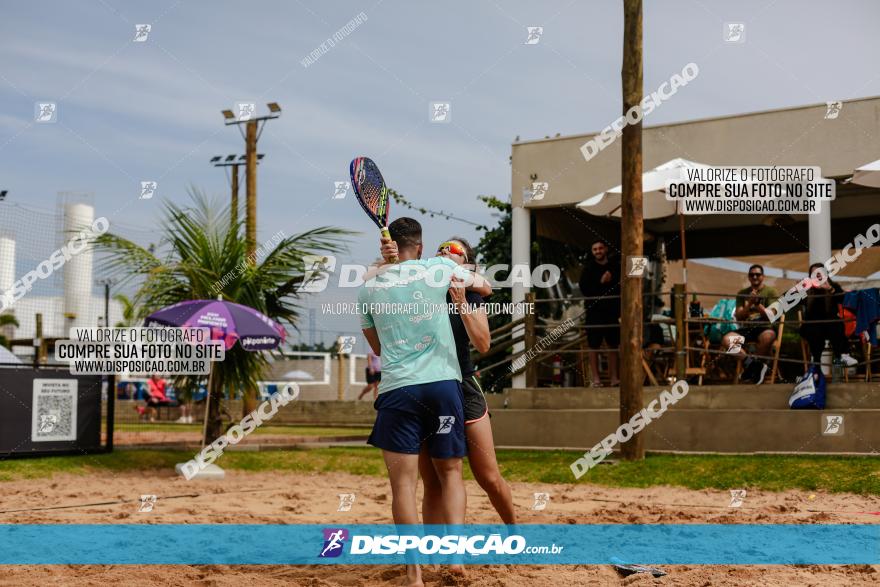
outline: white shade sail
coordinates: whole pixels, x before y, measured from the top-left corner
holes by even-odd
[[[679,179],[682,168],[706,168],[710,166],[680,158],[676,158],[644,173],[642,177],[643,197],[643,218],[647,220],[672,216],[677,213],[675,202],[667,200],[665,196],[666,181]],[[586,199],[579,203],[577,207],[592,215],[621,217],[621,209],[622,185],[619,185]]]

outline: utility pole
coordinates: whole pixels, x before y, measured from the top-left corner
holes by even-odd
[[[628,124],[623,128],[622,141],[621,264],[621,305],[620,424],[627,422],[643,408],[642,333],[643,306],[641,277],[628,277],[628,258],[642,255],[643,242],[642,161],[642,124],[640,116],[638,124]],[[623,0],[624,14],[622,81],[623,111],[624,117],[631,108],[639,108],[643,93],[642,34],[642,0]],[[623,460],[640,460],[644,458],[643,434],[639,433],[620,445]]]
[[[221,156],[213,156],[210,161],[215,167],[231,167],[231,175],[230,182],[231,186],[230,215],[230,227],[234,230],[238,223],[238,213],[240,209],[239,202],[239,168],[246,163],[247,155],[240,156],[232,154],[225,157]],[[260,153],[256,155],[257,163],[264,157],[264,154]]]
[[[115,284],[115,280],[111,278],[101,278],[103,279],[98,279],[96,283],[104,287],[104,328],[112,327],[109,321],[109,309],[110,291],[110,287]]]
[[[231,171],[231,196],[230,225],[234,231],[238,223],[239,199],[238,200],[239,182],[239,165],[233,165]]]
[[[229,110],[222,110],[226,125],[245,125],[245,153],[244,157],[246,169],[246,257],[251,266],[256,264],[257,225],[256,220],[256,171],[258,159],[257,144],[260,135],[268,120],[279,118],[281,114],[281,108],[277,102],[271,102],[267,104],[269,115],[255,117],[255,103],[237,103],[238,115]],[[242,416],[245,416],[256,408],[257,398],[257,390],[253,388],[244,389],[242,401]],[[234,216],[237,223],[237,191],[238,185],[237,177],[234,186],[233,206],[236,206]]]
[[[223,110],[222,113],[226,121],[226,125],[245,125],[245,142],[246,186],[246,251],[249,262],[254,264],[256,260],[257,237],[256,208],[256,169],[258,157],[257,152],[257,142],[267,120],[280,117],[281,108],[275,101],[267,104],[270,114],[265,116],[253,117],[255,104],[238,103],[239,115],[235,115],[232,110]]]
[[[256,174],[257,120],[250,120],[246,126],[246,240],[246,246],[247,256],[251,264],[255,264],[256,244],[257,239],[256,232]]]

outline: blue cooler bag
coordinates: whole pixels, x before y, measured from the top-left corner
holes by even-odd
[[[812,363],[804,375],[796,379],[794,389],[789,399],[789,406],[793,409],[824,409],[826,402],[826,379],[820,368]]]

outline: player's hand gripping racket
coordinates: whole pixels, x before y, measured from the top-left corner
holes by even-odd
[[[357,157],[350,163],[350,174],[355,195],[359,203],[367,214],[379,228],[383,237],[390,239],[390,234],[387,227],[390,206],[388,201],[389,193],[378,167],[372,160],[366,157]],[[397,263],[398,259],[395,257],[391,259],[392,263]]]

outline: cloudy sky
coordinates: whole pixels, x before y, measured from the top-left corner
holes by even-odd
[[[474,222],[492,222],[477,194],[508,196],[510,188],[509,147],[515,136],[526,139],[599,130],[619,115],[622,11],[620,0],[526,2],[489,0],[428,3],[397,0],[358,2],[231,2],[86,0],[74,3],[57,1],[45,3],[5,2],[0,27],[0,158],[0,189],[10,190],[6,205],[53,212],[60,190],[93,194],[96,209],[120,231],[144,243],[155,234],[163,198],[184,204],[191,184],[221,198],[228,194],[226,176],[207,162],[212,155],[243,152],[243,141],[236,127],[225,127],[219,111],[240,102],[280,102],[284,115],[266,126],[258,149],[267,155],[259,167],[259,229],[261,241],[280,230],[290,235],[315,226],[333,225],[362,231],[344,262],[372,260],[376,233],[352,199],[333,200],[333,181],[346,180],[350,158],[365,153],[379,162],[388,183],[417,204],[447,210]],[[880,94],[880,78],[874,58],[880,53],[880,4],[869,0],[826,2],[777,1],[646,0],[644,16],[644,87],[652,89],[691,60],[700,64],[700,78],[651,115],[650,125]],[[435,243],[452,234],[479,239],[470,224],[426,217],[426,243]],[[300,61],[361,12],[366,20],[307,68]],[[34,102],[57,102],[57,123],[34,123]],[[722,30],[726,21],[746,24],[746,43],[723,43]],[[428,105],[435,101],[451,102],[451,122],[431,123]],[[142,180],[158,181],[157,198],[137,200]],[[540,43],[526,45],[526,26],[544,26]],[[324,328],[356,330],[356,323],[320,319]],[[146,42],[133,42],[136,24],[152,25]]]

